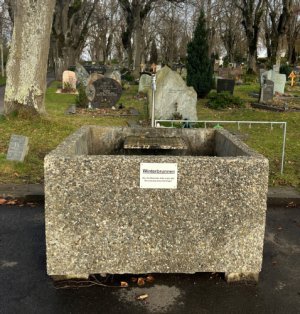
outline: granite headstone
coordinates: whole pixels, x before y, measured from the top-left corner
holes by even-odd
[[[217,93],[223,92],[226,91],[231,93],[232,95],[234,91],[235,81],[236,80],[228,79],[218,79],[217,82]]]
[[[115,80],[110,78],[105,77],[94,81],[91,85],[91,89],[94,89],[93,98],[91,95],[89,98],[91,102],[91,104],[93,108],[109,108],[115,105],[121,96],[122,92],[122,88],[120,84]]]
[[[24,136],[18,135],[13,134],[11,137],[8,150],[7,156],[7,160],[23,162],[26,155],[27,155],[28,151],[28,141],[29,143],[28,137]]]
[[[260,100],[261,103],[264,103],[273,99],[274,89],[274,82],[270,80],[265,80],[261,87]]]
[[[138,92],[141,93],[147,93],[150,88],[151,90],[151,80],[152,80],[150,75],[146,74],[142,74],[139,80],[139,85]]]
[[[81,84],[86,87],[88,83],[89,73],[87,71],[81,64],[77,63],[76,66],[76,71],[75,69],[76,76],[80,84]]]

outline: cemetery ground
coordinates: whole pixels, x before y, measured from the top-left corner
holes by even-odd
[[[65,115],[66,109],[75,102],[75,96],[66,94],[55,94],[59,83],[54,81],[47,91],[46,98],[46,108],[49,116],[43,118],[21,119],[13,116],[6,118],[0,115],[0,183],[13,183],[18,184],[43,183],[43,160],[45,155],[59,144],[63,139],[83,125],[122,126],[127,126],[129,121],[140,121],[145,120],[147,113],[146,99],[137,97],[137,86],[133,85],[128,90],[124,91],[119,102],[127,108],[132,107],[139,111],[140,116],[123,116],[111,115],[105,115],[101,116],[92,111],[88,114]],[[258,100],[248,95],[252,92],[259,92],[259,84],[253,83],[248,85],[236,86],[234,95],[240,97],[246,105],[242,108],[230,108],[223,110],[213,110],[205,106],[207,99],[198,100],[197,110],[199,120],[214,120],[267,121],[287,121],[287,137],[285,162],[283,175],[280,174],[281,154],[283,135],[283,130],[278,126],[274,125],[272,131],[270,126],[262,125],[241,125],[240,130],[237,129],[237,125],[226,125],[227,129],[241,136],[243,141],[268,158],[270,162],[270,186],[287,185],[300,187],[300,164],[299,153],[300,147],[299,136],[300,112],[273,112],[250,108],[249,104]],[[11,134],[17,134],[29,137],[29,153],[24,163],[14,162],[6,160],[6,155]]]

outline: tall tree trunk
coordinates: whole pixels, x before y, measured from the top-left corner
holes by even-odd
[[[142,28],[141,13],[141,9],[140,5],[136,5],[136,9],[134,12],[134,48],[133,65],[134,67],[133,72],[133,76],[137,78],[139,77],[140,66],[141,62],[141,52],[142,32]]]
[[[5,114],[9,114],[14,111],[23,111],[32,114],[41,114],[45,113],[44,98],[46,86],[47,63],[48,59],[50,36],[53,12],[55,0],[36,1],[33,6],[32,0],[19,0],[15,8],[14,17],[14,27],[12,40],[7,68],[7,77],[4,106]]]

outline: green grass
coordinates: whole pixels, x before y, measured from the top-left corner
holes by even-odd
[[[124,92],[119,102],[128,107],[136,108],[142,114],[137,117],[104,117],[82,116],[78,115],[66,116],[64,112],[75,100],[75,95],[64,95],[55,93],[59,83],[55,81],[47,91],[46,100],[47,117],[28,120],[22,120],[15,117],[8,120],[0,116],[0,183],[38,183],[43,182],[43,159],[46,154],[57,146],[63,139],[83,125],[89,124],[107,126],[125,126],[127,120],[140,120],[146,117],[146,108],[144,99],[136,99],[137,86],[133,86],[128,90]],[[278,113],[253,109],[246,103],[257,100],[249,96],[249,92],[259,92],[259,87],[257,83],[249,85],[236,86],[235,94],[246,102],[245,108],[240,109],[212,110],[205,106],[206,100],[199,100],[197,107],[199,120],[239,120],[244,121],[248,120],[263,121],[284,121],[288,122],[285,166],[283,175],[280,174],[281,149],[282,145],[282,129],[275,125],[272,131],[269,126],[253,125],[250,129],[248,125],[243,125],[239,131],[236,125],[226,125],[226,128],[232,131],[242,133],[246,136],[246,143],[253,148],[267,157],[270,162],[270,185],[283,185],[300,186],[300,127],[300,113],[291,112],[285,113]],[[24,163],[13,162],[5,160],[11,134],[18,134],[28,136],[30,149]]]
[[[4,77],[0,75],[0,86],[7,84],[6,83],[6,77]]]

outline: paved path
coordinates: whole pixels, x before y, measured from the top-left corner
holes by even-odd
[[[240,284],[227,284],[221,277],[205,273],[192,275],[154,274],[154,284],[140,287],[130,281],[129,277],[125,277],[130,283],[131,288],[110,288],[98,286],[61,289],[55,289],[52,280],[46,275],[46,267],[44,219],[44,210],[42,206],[36,208],[11,206],[0,206],[0,312],[5,314],[26,313],[60,314],[69,313],[141,314],[164,313],[176,314],[199,313],[241,313],[245,314],[262,313],[299,313],[300,305],[300,244],[299,240],[300,222],[300,208],[270,208],[267,212],[267,221],[264,253],[263,268],[258,285]],[[150,297],[145,301],[138,301],[136,297],[146,293]],[[125,279],[114,275],[115,281]]]

